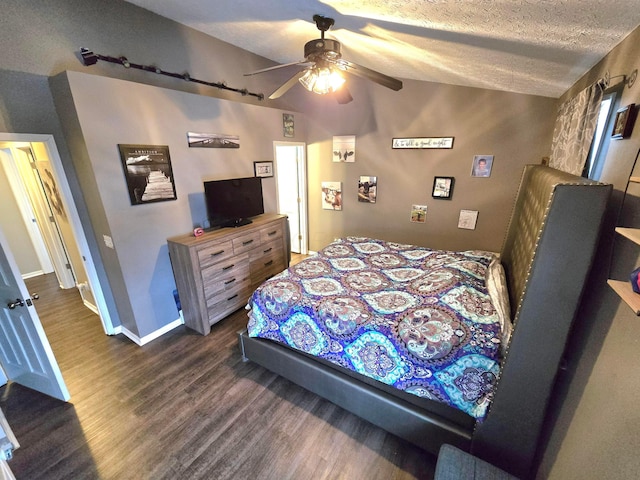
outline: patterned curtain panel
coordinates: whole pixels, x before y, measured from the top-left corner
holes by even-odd
[[[574,98],[565,102],[560,106],[554,129],[550,162],[551,167],[576,175],[581,175],[583,171],[594,135],[601,101],[603,96],[603,88],[597,83],[584,90]]]

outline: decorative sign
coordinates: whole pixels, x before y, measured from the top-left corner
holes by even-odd
[[[415,138],[393,138],[392,143],[392,149],[451,149],[453,146],[454,137],[419,137]]]

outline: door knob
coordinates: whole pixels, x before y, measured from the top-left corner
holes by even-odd
[[[24,301],[19,298],[18,298],[13,302],[11,302],[7,304],[8,308],[10,309],[14,309],[18,306],[24,306]]]

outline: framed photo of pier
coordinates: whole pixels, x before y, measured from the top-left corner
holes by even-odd
[[[168,146],[162,145],[133,145],[119,144],[118,146],[126,181],[131,204],[136,205],[177,199]]]

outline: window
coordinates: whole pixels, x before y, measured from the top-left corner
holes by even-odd
[[[603,99],[602,99],[594,137],[585,167],[583,172],[583,176],[594,180],[599,180],[601,174],[609,144],[610,138],[606,133],[612,131],[613,114],[615,107],[619,102],[619,97],[624,84],[623,83],[604,93]]]

